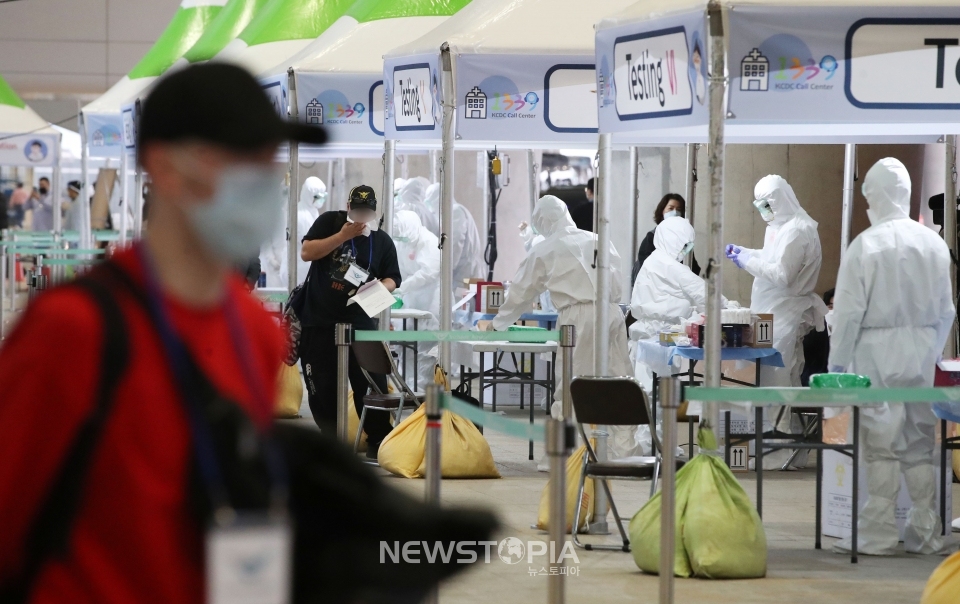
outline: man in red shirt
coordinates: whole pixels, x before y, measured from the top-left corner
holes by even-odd
[[[161,80],[144,104],[139,130],[138,160],[151,179],[150,227],[143,240],[111,259],[148,297],[211,384],[225,397],[237,403],[261,429],[270,426],[275,380],[282,356],[281,334],[230,268],[256,254],[261,242],[270,236],[280,216],[282,175],[273,164],[278,144],[285,139],[322,144],[323,130],[283,122],[255,80],[237,66],[210,64],[190,67]],[[204,531],[189,508],[188,483],[195,453],[184,398],[152,313],[130,296],[117,296],[128,340],[128,361],[92,455],[68,541],[67,555],[45,561],[33,581],[26,600],[32,603],[197,603],[205,601]],[[78,431],[95,406],[105,325],[96,302],[80,288],[67,286],[49,291],[34,301],[0,351],[0,586],[15,580],[24,569],[27,536]]]

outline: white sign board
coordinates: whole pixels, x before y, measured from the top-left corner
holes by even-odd
[[[394,82],[393,94],[394,98],[396,131],[425,130],[431,130],[435,128],[434,114],[434,95],[432,94],[431,71],[429,64],[424,63],[397,67],[393,72]]]
[[[616,110],[620,119],[640,119],[664,117],[690,114],[693,110],[694,92],[687,74],[690,60],[686,32],[682,26],[620,37],[614,43],[614,80],[616,95]],[[695,61],[702,61],[703,57],[696,54]]]
[[[847,73],[849,101],[857,107],[883,109],[955,109],[960,101],[960,23],[938,24],[928,21],[921,24],[902,19],[865,19],[853,26],[847,36],[847,55],[853,66]]]

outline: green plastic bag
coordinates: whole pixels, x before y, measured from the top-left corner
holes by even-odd
[[[697,438],[702,452],[678,471],[676,479],[676,552],[674,560],[675,576],[721,579],[756,578],[766,576],[767,547],[764,529],[754,506],[734,476],[716,453],[716,439],[711,430],[701,427]],[[634,559],[641,571],[659,573],[660,518],[661,496],[659,492],[632,518],[629,529]]]
[[[547,329],[537,326],[528,326],[512,325],[508,327],[508,331],[547,331]]]
[[[810,388],[867,388],[871,387],[871,379],[867,376],[843,373],[827,373],[810,376]]]

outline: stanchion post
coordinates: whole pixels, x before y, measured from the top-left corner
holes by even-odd
[[[673,604],[674,600],[675,519],[675,489],[677,433],[676,419],[681,397],[681,387],[678,379],[673,377],[660,380],[660,401],[663,412],[662,427],[661,499],[660,556],[660,568],[659,604]]]
[[[572,401],[570,387],[573,370],[573,355],[576,342],[576,330],[574,325],[564,325],[560,327],[560,344],[562,359],[562,419],[572,421]]]
[[[426,390],[426,401],[425,472],[425,499],[428,504],[439,506],[440,502],[441,481],[442,477],[441,458],[442,411],[440,401],[443,391],[439,385],[429,385]],[[424,600],[424,604],[439,604],[439,592],[438,587],[433,587]]]
[[[438,385],[429,385],[426,390],[426,421],[425,466],[426,496],[426,502],[440,505],[441,475],[441,445],[442,411],[440,401],[442,394],[442,388]]]
[[[348,400],[349,382],[348,378],[349,372],[349,359],[350,347],[353,341],[353,329],[351,324],[336,324],[335,341],[338,353],[337,382],[337,439],[344,443],[348,443],[349,439],[348,428],[349,415]]]
[[[566,539],[566,487],[565,482],[566,464],[572,445],[572,425],[568,419],[561,420],[549,418],[545,427],[545,447],[549,462],[549,528],[550,574],[548,578],[548,604],[563,604],[565,600],[565,577],[563,569],[566,565],[565,558],[559,561]]]

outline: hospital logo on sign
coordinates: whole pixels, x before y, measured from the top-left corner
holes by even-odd
[[[740,91],[767,91],[769,87],[769,60],[755,47],[741,62],[741,76]]]
[[[468,92],[465,98],[465,119],[487,119],[487,97],[478,86],[474,86],[472,90]]]
[[[316,99],[312,99],[306,106],[306,123],[316,125],[322,125],[324,122],[324,109],[323,104]]]

